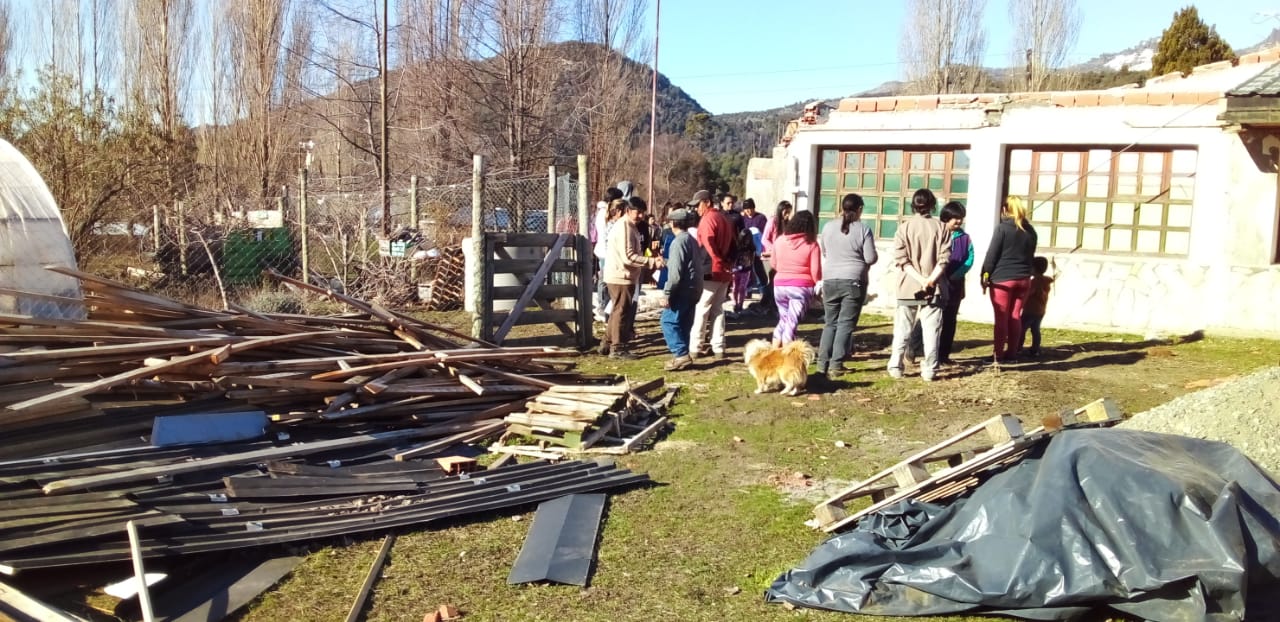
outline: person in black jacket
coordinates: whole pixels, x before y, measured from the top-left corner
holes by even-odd
[[[984,294],[989,290],[994,313],[994,362],[999,363],[1011,361],[1018,355],[1022,345],[1024,332],[1021,321],[1023,307],[1029,293],[1038,234],[1029,221],[1027,208],[1019,197],[1008,197],[1002,207],[1001,222],[997,225],[982,267],[982,286]]]

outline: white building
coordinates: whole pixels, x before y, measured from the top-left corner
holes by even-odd
[[[1231,61],[1199,67],[1186,77],[1176,74],[1153,78],[1143,86],[1091,91],[858,98],[844,99],[829,114],[796,121],[774,156],[750,161],[746,193],[764,207],[788,198],[800,209],[816,210],[823,220],[833,216],[843,193],[856,192],[866,199],[865,215],[885,252],[916,188],[932,188],[941,203],[955,199],[968,207],[967,227],[978,252],[961,318],[991,322],[990,306],[981,296],[976,275],[1006,194],[1027,199],[1040,242],[1038,252],[1055,262],[1057,282],[1044,320],[1047,326],[1114,329],[1128,332],[1172,334],[1199,330],[1280,337],[1280,178],[1280,47]],[[871,291],[880,293],[873,306],[888,308],[894,300],[883,260],[873,269]]]

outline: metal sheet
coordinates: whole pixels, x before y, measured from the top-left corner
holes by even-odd
[[[605,494],[574,494],[541,503],[520,554],[508,578],[508,584],[515,584],[539,581],[585,586],[594,560],[598,533],[606,498]]]

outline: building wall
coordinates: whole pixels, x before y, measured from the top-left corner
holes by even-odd
[[[810,209],[814,205],[821,147],[968,145],[970,153],[967,230],[975,241],[977,255],[960,315],[967,320],[991,322],[992,311],[979,290],[977,274],[996,223],[1007,176],[1006,154],[1012,146],[1095,146],[1116,149],[1128,146],[1193,147],[1197,150],[1189,252],[1183,257],[1155,257],[1080,251],[1055,253],[1043,251],[1056,265],[1057,284],[1044,319],[1046,326],[1121,330],[1143,334],[1172,334],[1200,330],[1273,336],[1280,335],[1280,267],[1273,264],[1276,251],[1276,173],[1259,170],[1239,134],[1225,130],[1217,119],[1222,107],[1218,102],[1177,105],[1120,105],[1064,108],[1046,102],[1002,105],[976,104],[969,108],[877,112],[838,110],[822,125],[801,127],[786,151],[798,163],[798,209]],[[871,305],[887,311],[893,304],[888,267],[892,240],[879,240],[883,260],[873,268],[871,290],[879,296]],[[747,179],[778,163],[752,162]]]

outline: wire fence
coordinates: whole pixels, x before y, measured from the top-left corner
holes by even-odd
[[[432,299],[433,284],[447,283],[448,288],[435,287],[433,292],[462,291],[462,241],[472,234],[473,212],[471,183],[400,188],[390,194],[389,218],[385,218],[380,193],[338,191],[323,182],[315,189],[288,188],[272,209],[249,209],[222,201],[190,199],[156,207],[128,223],[105,223],[79,244],[81,265],[84,270],[150,289],[182,290],[185,295],[219,307],[251,296],[269,286],[268,270],[303,279],[318,285],[388,305],[399,306]],[[530,232],[577,231],[577,184],[566,175],[557,179],[553,190],[549,178],[486,177],[480,216],[483,231]],[[436,295],[435,309],[461,308],[462,300]]]

